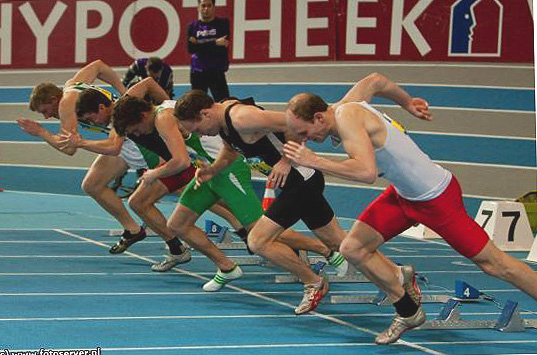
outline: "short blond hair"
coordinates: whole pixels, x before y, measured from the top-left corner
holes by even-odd
[[[29,108],[33,111],[37,111],[38,106],[42,104],[46,104],[51,102],[51,98],[54,97],[61,98],[63,93],[62,89],[54,84],[49,82],[44,82],[46,83],[41,83],[34,87],[32,94],[29,101]]]

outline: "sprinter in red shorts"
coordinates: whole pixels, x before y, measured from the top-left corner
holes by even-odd
[[[302,144],[290,141],[283,147],[287,157],[301,165],[310,167],[346,179],[368,183],[372,183],[380,176],[392,184],[366,208],[341,244],[340,250],[349,262],[357,267],[374,283],[386,293],[396,308],[396,314],[390,327],[375,338],[377,344],[388,344],[397,341],[404,331],[417,327],[425,322],[425,315],[421,307],[421,293],[415,280],[413,267],[399,267],[378,251],[379,247],[417,222],[421,223],[438,233],[458,252],[471,260],[486,273],[508,282],[537,300],[537,275],[529,266],[499,250],[489,238],[484,230],[466,213],[462,200],[462,192],[456,178],[447,170],[431,161],[408,136],[400,124],[370,106],[367,102],[374,95],[382,96],[392,100],[419,119],[432,120],[426,100],[411,97],[398,86],[380,74],[372,74],[357,83],[339,103],[329,106],[318,96],[311,94],[298,94],[291,99],[286,112],[288,125],[293,133],[303,140]],[[334,140],[340,140],[348,156],[345,160],[336,161],[318,156],[305,146],[305,140],[323,141],[329,136]]]

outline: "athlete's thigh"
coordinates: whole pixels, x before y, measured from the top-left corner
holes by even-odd
[[[301,216],[300,204],[298,203],[299,199],[299,195],[295,189],[286,188],[280,192],[268,209],[265,212],[265,216],[281,226],[285,229],[289,228],[299,221]]]
[[[267,243],[271,242],[277,239],[278,237],[285,229],[275,222],[266,216],[261,216],[258,221],[254,224],[249,233],[248,237],[248,241],[259,245],[263,245]]]
[[[365,250],[373,251],[380,247],[385,241],[384,236],[374,228],[369,225],[363,221],[357,220],[353,225],[349,231],[344,239],[344,242],[347,248],[356,249],[360,249],[365,248]]]
[[[117,177],[121,176],[123,174],[127,171],[128,167],[124,159],[118,156],[98,155],[94,161],[86,174],[84,178],[85,183],[90,183],[93,185],[105,185]]]
[[[175,231],[179,231],[183,230],[187,227],[194,225],[200,214],[197,213],[186,206],[182,205],[183,204],[178,203],[175,208],[171,215],[169,216],[168,220],[167,225],[171,230]]]
[[[361,213],[358,219],[363,222],[382,235],[385,241],[387,241],[404,231],[416,223],[416,221],[408,217],[405,213],[398,198],[397,193],[392,184],[386,190],[367,206],[365,210]]]
[[[208,182],[202,184],[196,188],[194,179],[186,185],[179,199],[179,204],[189,209],[194,212],[198,215],[200,215],[208,209],[215,203],[219,200],[219,196],[215,194]]]
[[[153,183],[149,184],[143,180],[138,186],[129,199],[129,203],[140,204],[153,204],[157,201],[164,196],[170,192],[164,183],[157,179]]]

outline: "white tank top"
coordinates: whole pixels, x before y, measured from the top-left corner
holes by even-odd
[[[387,132],[385,145],[375,150],[375,155],[378,172],[378,176],[383,178],[392,183],[400,196],[406,199],[414,201],[423,201],[430,200],[440,195],[450,183],[452,175],[449,171],[431,161],[431,160],[412,140],[406,133],[401,125],[384,114],[378,111],[365,102],[356,103],[365,108],[380,118],[385,125]]]

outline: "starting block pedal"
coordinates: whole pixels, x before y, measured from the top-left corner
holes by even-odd
[[[369,283],[370,281],[364,276],[356,270],[353,266],[349,264],[347,272],[344,276],[338,276],[334,274],[328,274],[325,276],[329,283]],[[299,282],[298,278],[294,275],[289,274],[287,275],[276,275],[275,280],[276,283],[292,283]],[[312,268],[318,273],[321,273],[317,271],[322,269],[326,266],[326,262],[322,261],[316,261]],[[308,258],[308,263],[312,263],[314,261],[319,259],[317,258]],[[319,264],[325,264],[322,266]]]
[[[243,266],[244,265],[249,265],[254,266],[252,265],[267,266],[275,266],[270,261],[260,256],[256,255],[252,255],[248,256],[228,256],[233,260],[239,265]],[[307,255],[304,250],[294,251],[297,252],[300,259],[305,263],[307,262]],[[286,275],[278,275],[281,276],[288,276]]]
[[[218,224],[211,220],[205,220],[205,232],[207,236],[216,239],[215,245],[222,250],[227,250],[246,249],[246,245],[242,242],[234,242],[232,236],[229,232],[229,228]]]
[[[240,266],[263,266],[268,264],[267,260],[259,256],[255,255],[251,255],[249,256],[227,256],[233,261]]]
[[[508,301],[502,310],[501,314],[497,320],[463,320],[458,309],[460,301],[451,298],[444,306],[435,320],[427,322],[416,329],[427,330],[450,329],[448,330],[459,329],[493,329],[505,332],[516,332],[523,331],[527,328],[537,328],[537,319],[520,319],[518,309],[518,303],[513,301]]]
[[[223,241],[227,234],[228,228],[229,227],[221,226],[218,224],[211,220],[206,220],[205,223],[205,232],[207,236],[212,238],[216,238],[217,242],[219,243],[223,242]]]
[[[455,299],[459,301],[479,300],[483,293],[477,289],[465,282],[460,280],[456,280],[455,285]]]
[[[475,288],[463,281],[457,280],[455,283],[455,297],[443,294],[434,295],[436,294],[422,294],[422,303],[445,303],[452,299],[462,302],[465,301],[474,301],[479,300],[482,293]],[[380,306],[392,305],[386,294],[380,289],[376,295],[337,295],[331,296],[330,301],[331,303],[344,304],[372,304]]]
[[[108,231],[108,236],[121,236],[124,231],[124,229],[112,229]],[[142,226],[146,229],[146,234],[148,237],[152,237],[159,236],[157,233],[147,226],[148,225],[143,224]]]
[[[331,296],[330,302],[336,304],[372,304],[380,306],[386,306],[392,304],[385,293],[383,291],[379,291],[376,295],[339,295]],[[452,298],[447,295],[439,295],[423,294],[421,303],[444,303],[450,300]]]

